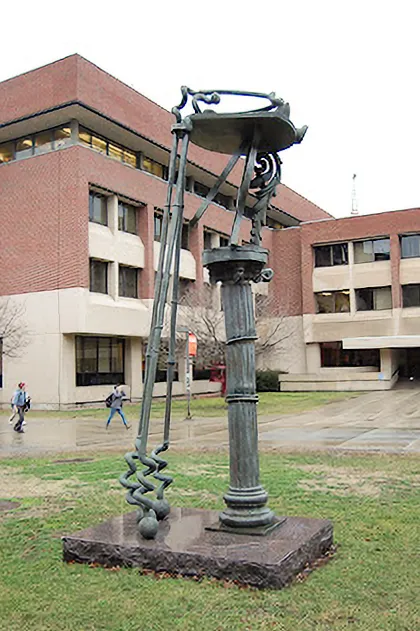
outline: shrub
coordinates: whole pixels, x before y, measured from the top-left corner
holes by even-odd
[[[279,392],[279,382],[278,378],[279,374],[277,371],[267,370],[256,371],[256,384],[257,392]]]

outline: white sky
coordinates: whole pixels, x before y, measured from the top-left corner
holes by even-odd
[[[169,110],[179,99],[179,87],[184,84],[196,89],[223,88],[275,92],[291,104],[291,120],[298,126],[307,124],[309,129],[303,143],[283,153],[283,182],[336,216],[349,215],[351,208],[352,174],[357,173],[357,195],[360,214],[420,206],[420,189],[417,152],[420,145],[419,34],[420,5],[414,0],[341,0],[268,0],[257,2],[246,0],[184,0],[178,3],[173,0],[122,0],[115,2],[88,0],[64,3],[22,1],[2,3],[2,59],[0,65],[0,81],[77,52]]]

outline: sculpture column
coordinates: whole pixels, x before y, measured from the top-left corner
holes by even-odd
[[[268,495],[260,483],[259,476],[257,413],[257,401],[255,371],[255,347],[256,333],[252,294],[250,282],[261,280],[261,273],[267,261],[268,251],[255,245],[225,247],[203,251],[203,263],[209,269],[211,282],[222,282],[222,296],[226,335],[226,354],[228,421],[229,426],[230,480],[229,490],[224,496],[226,507],[219,517],[222,526],[237,529],[261,528],[272,524],[275,518],[273,513],[267,506]]]

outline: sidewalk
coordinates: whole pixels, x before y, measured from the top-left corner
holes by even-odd
[[[273,415],[258,417],[260,450],[273,448],[318,450],[327,449],[395,453],[420,453],[420,390],[398,390],[368,393],[350,400],[336,402],[296,415]],[[116,416],[109,430],[105,429],[105,413],[103,420],[85,418],[61,419],[57,411],[57,418],[32,418],[28,413],[25,434],[17,434],[8,423],[6,414],[0,415],[0,457],[33,456],[48,453],[111,450],[121,451],[121,455],[133,449],[138,424],[131,419],[131,429],[127,431]],[[178,419],[172,420],[171,445],[186,449],[216,449],[228,447],[227,418],[197,418],[189,421]],[[161,420],[151,420],[150,444],[153,448],[161,441],[163,424]]]

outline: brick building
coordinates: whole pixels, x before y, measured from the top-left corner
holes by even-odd
[[[154,279],[159,251],[161,211],[165,202],[167,169],[171,142],[173,115],[76,54],[49,65],[0,83],[0,161],[1,263],[0,294],[24,306],[30,342],[20,358],[2,357],[0,403],[6,405],[17,382],[24,379],[38,407],[63,407],[103,400],[114,382],[124,382],[133,400],[142,397],[141,369],[144,341],[148,334],[154,290]],[[281,292],[285,289],[284,316],[293,329],[293,340],[299,347],[299,361],[289,370],[306,372],[305,343],[301,322],[314,318],[309,346],[315,344],[316,326],[308,283],[311,275],[305,253],[311,239],[321,238],[316,231],[337,225],[332,221],[302,225],[302,222],[332,219],[327,213],[282,184],[268,214],[268,226],[264,228],[263,243],[272,251],[271,264],[278,272],[272,290]],[[188,223],[225,165],[228,158],[190,146],[181,267],[182,288],[194,282],[197,287],[208,281],[201,264],[202,249],[223,244],[233,224],[233,206],[242,173],[239,164],[199,224],[190,229]],[[207,381],[194,381],[196,392],[217,387]],[[242,239],[249,240],[249,222],[243,221]],[[339,239],[347,238],[344,224],[340,224]],[[175,394],[184,391],[182,381],[175,383]],[[156,394],[162,393],[164,384],[156,384]],[[393,279],[398,280],[393,262]],[[255,292],[268,291],[265,285]],[[251,207],[254,201],[250,196],[247,202]]]

